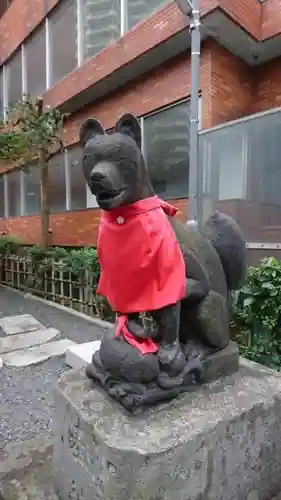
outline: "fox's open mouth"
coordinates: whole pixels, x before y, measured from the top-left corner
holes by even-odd
[[[104,191],[100,191],[97,195],[97,199],[100,201],[109,201],[114,199],[120,195],[124,192],[124,189],[120,189],[118,190]]]

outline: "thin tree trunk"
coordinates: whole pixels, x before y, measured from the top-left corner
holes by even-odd
[[[40,149],[40,157],[39,161],[40,175],[40,182],[41,204],[41,224],[40,245],[42,249],[47,249],[49,242],[49,194],[48,196],[49,187],[48,164],[46,152],[44,149]],[[39,97],[36,101],[36,109],[38,118],[42,116],[43,112],[43,99]]]
[[[41,200],[41,226],[40,245],[42,249],[47,249],[49,242],[49,199],[48,192],[49,188],[48,185],[49,181],[48,170],[48,164],[45,158],[44,151],[41,151],[40,158],[40,170],[41,176],[40,180]]]

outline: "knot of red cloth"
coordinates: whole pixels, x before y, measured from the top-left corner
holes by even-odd
[[[142,355],[155,353],[158,351],[158,347],[156,343],[152,339],[148,338],[144,339],[138,339],[133,336],[129,331],[126,325],[128,318],[125,314],[117,318],[117,324],[115,333],[115,337],[120,337],[121,333],[124,338],[128,343],[134,347],[139,350]]]

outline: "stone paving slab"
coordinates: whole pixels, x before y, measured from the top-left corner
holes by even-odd
[[[6,335],[13,335],[20,334],[33,331],[45,328],[36,318],[29,314],[23,314],[21,315],[11,316],[7,316],[0,319],[0,326]]]
[[[68,348],[66,352],[65,363],[69,366],[74,369],[80,369],[84,367],[92,361],[92,357],[94,353],[100,349],[101,341],[95,341],[79,344],[74,345]]]
[[[5,366],[12,367],[25,367],[38,364],[43,362],[51,358],[58,357],[64,355],[67,349],[75,343],[70,340],[66,339],[61,339],[61,340],[50,342],[46,344],[24,349],[19,350],[8,353],[3,355],[3,361]]]
[[[27,333],[7,336],[3,338],[0,338],[0,354],[4,354],[10,352],[47,343],[56,338],[60,334],[59,330],[52,328],[47,328],[45,329],[35,330]]]

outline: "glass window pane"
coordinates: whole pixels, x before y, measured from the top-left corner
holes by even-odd
[[[49,18],[50,36],[50,59],[51,85],[53,85],[74,70],[77,65],[77,15],[76,0],[63,0],[58,7]]]
[[[18,50],[15,54],[10,60],[7,65],[7,69],[6,73],[7,77],[7,97],[8,105],[10,106],[16,102],[22,99],[22,63],[21,50]]]
[[[19,169],[14,171],[7,174],[8,192],[8,217],[19,217],[21,214],[21,200],[20,177],[20,173]]]
[[[208,176],[213,183],[217,175],[217,191],[214,196],[219,200],[225,200],[242,199],[245,197],[247,162],[247,142],[242,129],[235,128],[230,135],[227,127],[222,129],[219,135],[213,137],[211,148],[211,162],[210,169],[211,175]]]
[[[103,0],[102,2],[95,0],[85,0],[83,6],[83,27],[84,31],[83,35],[84,43],[84,58],[86,59],[94,56],[106,47],[113,40],[118,39],[121,35],[121,13],[120,0]]]
[[[281,111],[258,115],[247,120],[238,120],[234,123],[219,128],[204,132],[200,136],[200,148],[201,152],[200,161],[203,161],[203,169],[205,173],[205,178],[210,177],[207,192],[211,202],[208,216],[215,208],[232,216],[240,226],[248,242],[274,243],[280,241],[281,219],[281,199],[280,195],[281,177],[281,144],[280,140],[281,128]]]
[[[46,88],[46,55],[45,32],[45,24],[44,24],[29,38],[25,46],[26,69],[27,79],[27,92],[32,98],[36,98],[42,94]]]
[[[70,185],[71,199],[70,206],[70,210],[76,210],[86,208],[86,185],[84,177],[82,170],[81,159],[81,150],[79,147],[75,147],[68,150],[67,153],[69,173]]]
[[[139,22],[149,17],[153,12],[157,10],[166,3],[169,1],[166,0],[127,0],[127,7],[128,29],[130,29]]]
[[[87,184],[86,187],[86,192],[87,208],[97,208],[98,206],[97,199],[96,201],[96,196],[92,194]]]
[[[40,214],[40,198],[41,200],[40,191],[40,168],[35,166],[31,166],[24,174],[24,215],[33,215]]]
[[[58,212],[62,212],[66,210],[66,189],[65,168],[64,153],[60,153],[52,157],[49,163],[49,196],[50,212],[53,213]]]
[[[190,124],[190,107],[189,103],[182,103],[144,119],[144,148],[147,165],[151,180],[156,193],[163,198],[176,198],[188,195],[189,169],[189,146]]]
[[[1,175],[0,178],[0,218],[4,218],[5,214],[4,207],[4,175]]]
[[[260,201],[261,203],[281,206],[280,188],[281,184],[281,168],[280,164],[281,150],[280,134],[281,132],[281,112],[278,112],[257,117],[253,120],[246,121],[243,126],[239,127],[241,131],[248,139],[248,162],[249,166],[247,188],[247,199],[253,201]]]

